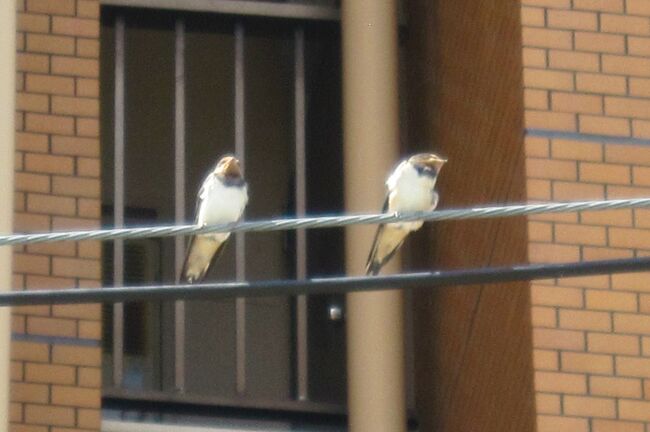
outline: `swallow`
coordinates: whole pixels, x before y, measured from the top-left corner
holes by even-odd
[[[236,222],[241,218],[248,201],[247,184],[244,179],[239,161],[233,156],[228,155],[221,158],[214,169],[206,176],[200,188],[197,198],[195,224],[202,227],[208,225],[232,223]],[[223,251],[225,245],[230,236],[230,232],[221,232],[193,236],[190,240],[181,274],[181,278],[189,283],[193,283],[202,281],[206,273]]]
[[[435,190],[437,177],[442,167],[448,161],[433,153],[421,153],[412,156],[399,164],[386,181],[387,195],[382,211],[397,214],[403,213],[432,211],[438,204],[438,194]],[[381,269],[393,256],[403,243],[409,233],[422,227],[423,221],[413,221],[382,224],[378,226],[367,262],[366,275],[377,275]]]

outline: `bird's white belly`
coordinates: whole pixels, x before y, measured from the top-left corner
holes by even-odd
[[[232,223],[239,220],[243,212],[248,200],[246,187],[225,186],[219,181],[214,181],[210,187],[206,189],[205,194],[202,200],[197,219],[198,225],[210,225]],[[229,233],[215,233],[213,237],[217,240],[222,241],[228,238]]]
[[[392,213],[406,213],[428,211],[433,210],[437,204],[437,195],[433,189],[435,181],[429,177],[425,176],[421,176],[410,172],[405,172],[395,184],[389,195],[389,203],[388,210]],[[421,221],[390,224],[402,229],[413,231],[419,229],[422,225]]]

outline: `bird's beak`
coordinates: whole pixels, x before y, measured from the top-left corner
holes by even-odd
[[[242,176],[242,172],[240,163],[237,158],[232,156],[228,156],[223,159],[221,165],[221,170],[222,174],[226,177],[235,178]]]

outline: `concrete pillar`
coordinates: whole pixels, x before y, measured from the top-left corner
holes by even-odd
[[[14,0],[0,1],[0,203],[0,233],[11,233],[13,228],[14,189],[13,184],[14,169],[15,105],[15,53],[16,49],[15,38],[15,28],[16,12]],[[0,430],[9,430],[9,386],[10,308],[0,308]],[[10,290],[12,279],[12,247],[3,245],[0,249],[0,290]]]
[[[345,211],[349,213],[379,211],[385,198],[384,180],[399,158],[397,5],[395,0],[343,0],[342,5],[344,148]],[[399,432],[406,430],[404,370],[404,351],[403,296],[401,291],[348,293],[346,306],[349,422],[351,432]],[[346,263],[348,274],[362,274],[376,227],[350,227],[346,233]],[[399,256],[384,268],[385,274],[399,270]]]

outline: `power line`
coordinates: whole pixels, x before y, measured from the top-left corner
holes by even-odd
[[[413,221],[417,220],[432,221],[490,218],[552,213],[650,207],[650,198],[546,203],[439,210],[437,211],[405,214],[365,214],[276,219],[199,227],[195,225],[176,225],[94,230],[8,235],[0,236],[0,245],[9,245],[64,241],[130,239],[153,237],[163,237],[220,232],[253,232],[340,227],[359,224],[371,224]]]
[[[467,269],[367,277],[339,277],[317,278],[305,280],[283,280],[252,282],[240,282],[146,286],[139,286],[93,289],[74,289],[23,291],[0,293],[0,306],[15,306],[26,305],[119,302],[141,300],[151,301],[184,299],[185,300],[214,299],[238,297],[295,295],[306,294],[329,294],[336,293],[422,287],[427,290],[453,285],[468,285],[536,279],[540,279],[613,273],[646,271],[650,269],[650,257],[636,258],[553,264],[531,264],[510,266]]]

